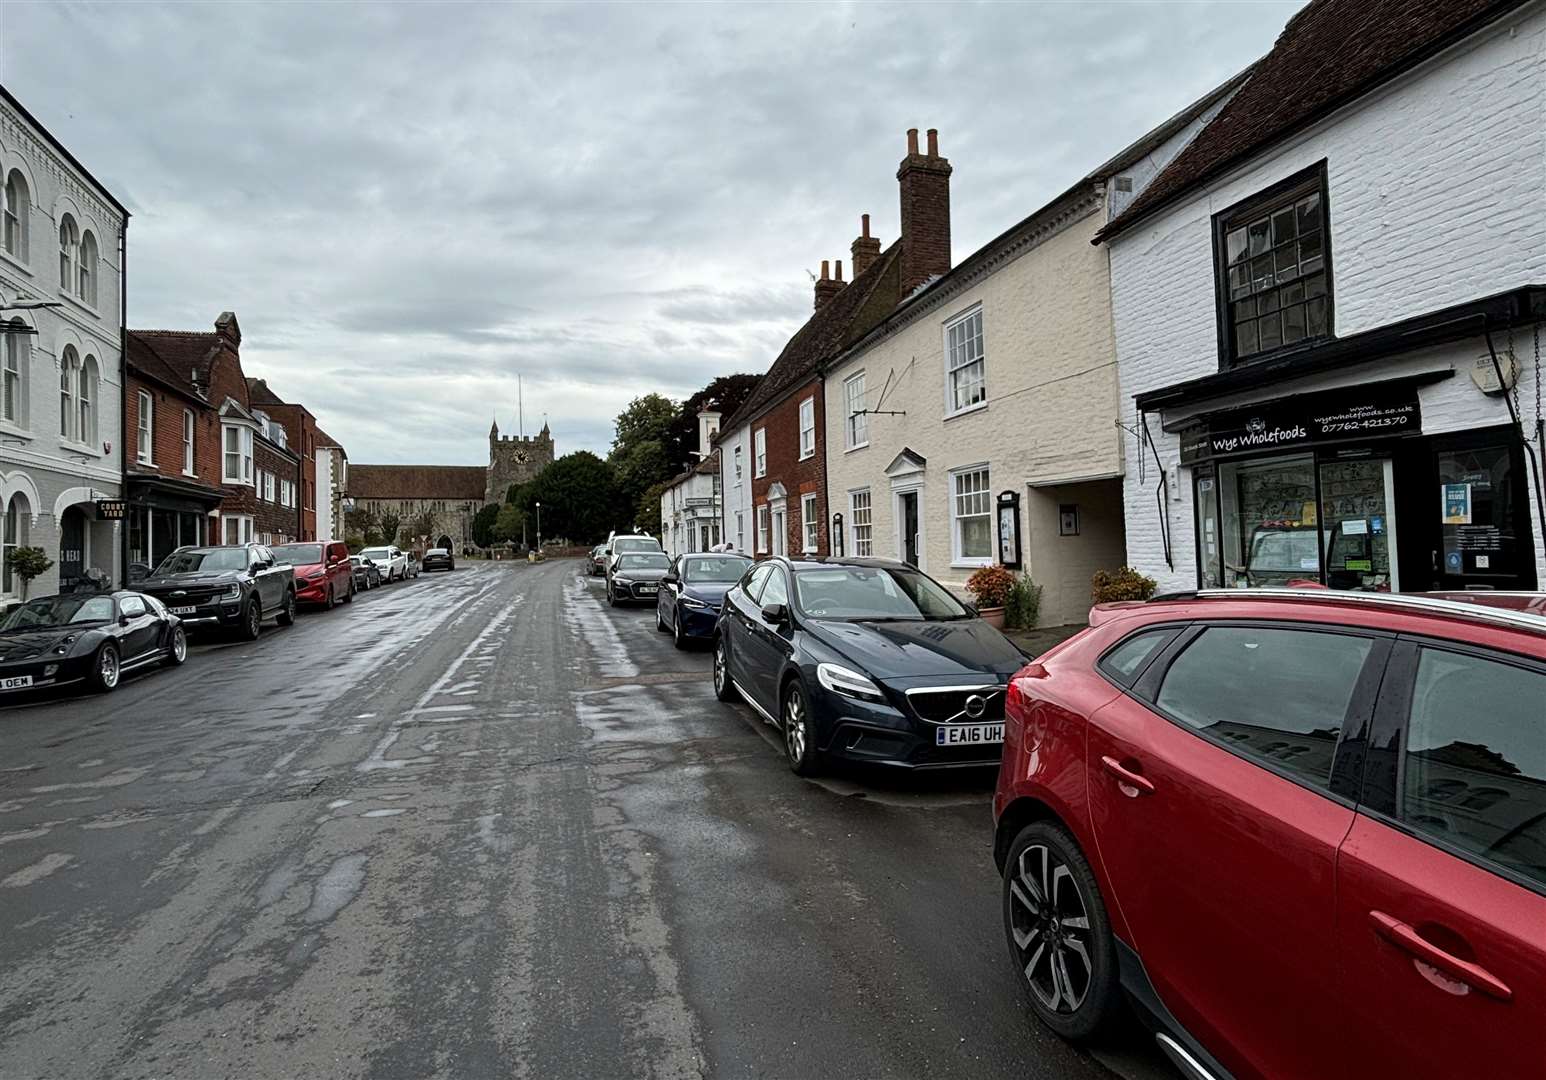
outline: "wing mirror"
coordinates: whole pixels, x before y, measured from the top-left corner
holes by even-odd
[[[679,583],[679,577],[675,571],[668,571],[662,579],[662,583],[670,585],[674,585]]]
[[[119,625],[125,627],[129,626],[132,620],[130,616],[126,614],[120,614],[118,621]]]
[[[772,603],[763,606],[761,610],[763,619],[767,622],[774,625],[783,625],[788,619],[788,610],[785,604],[779,603]]]

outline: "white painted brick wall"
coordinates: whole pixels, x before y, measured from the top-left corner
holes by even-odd
[[[1218,371],[1211,224],[1212,215],[1325,158],[1327,165],[1337,334],[1345,336],[1439,308],[1546,280],[1546,11],[1536,4],[1304,133],[1109,243],[1121,410],[1125,421],[1136,422],[1134,394]],[[1148,420],[1172,484],[1168,513],[1175,569],[1165,567],[1154,490],[1158,478],[1152,457],[1145,451],[1145,482],[1139,483],[1138,442],[1127,436],[1126,524],[1129,562],[1171,589],[1196,585],[1194,531],[1189,471],[1177,469],[1178,443],[1160,432],[1160,416]],[[1471,343],[1361,368],[1351,375],[1276,385],[1254,400],[1456,365],[1457,377],[1421,391],[1424,432],[1445,432],[1508,422],[1505,405],[1476,391],[1466,372],[1478,349]],[[1546,522],[1534,521],[1538,575],[1546,582]],[[1520,397],[1533,411],[1534,388],[1527,372]],[[1520,340],[1522,361],[1531,351],[1526,334]]]
[[[751,505],[751,429],[749,425],[742,425],[732,431],[723,433],[719,446],[723,519],[721,525],[721,537],[736,545],[737,550],[750,551],[754,545],[755,526]],[[734,474],[736,447],[741,449],[742,476],[738,482]],[[744,536],[739,538],[736,531],[737,513],[743,514]]]

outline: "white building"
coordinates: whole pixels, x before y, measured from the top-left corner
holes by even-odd
[[[690,552],[708,551],[721,540],[721,508],[719,465],[719,453],[713,449],[713,441],[719,433],[720,413],[706,410],[698,413],[698,464],[679,475],[662,491],[660,507],[662,548],[671,557]]]
[[[0,330],[0,556],[0,602],[20,596],[23,583],[12,572],[8,557],[17,546],[41,547],[54,565],[30,584],[29,595],[44,595],[74,584],[92,569],[117,581],[123,464],[122,426],[123,254],[128,212],[11,94],[0,87]]]
[[[1408,591],[1442,588],[1537,588],[1544,582],[1540,333],[1546,314],[1546,9],[1540,4],[1388,4],[1378,20],[1352,5],[1312,4],[1301,11],[1215,120],[1101,234],[1109,251],[1127,464],[1124,492],[1128,561],[1166,589],[1318,582],[1336,588]],[[1306,57],[1317,57],[1312,85],[1304,84]],[[1360,48],[1340,47],[1354,33]]]
[[[736,551],[748,553],[752,552],[754,523],[753,511],[751,458],[752,452],[752,433],[749,425],[739,425],[732,430],[723,433],[718,450],[718,466],[720,485],[722,538],[735,546]]]
[[[342,539],[344,535],[345,515],[353,507],[348,495],[348,458],[345,450],[324,432],[318,429],[316,440],[316,538],[320,540]]]

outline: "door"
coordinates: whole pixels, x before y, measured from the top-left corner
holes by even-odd
[[[912,491],[899,494],[901,542],[903,561],[915,567],[920,566],[919,553],[919,525],[918,492]]]
[[[1491,432],[1480,436],[1464,436],[1434,441],[1434,469],[1427,514],[1433,539],[1431,560],[1440,590],[1477,588],[1530,590],[1536,587],[1532,534],[1522,453],[1512,441]]]
[[[127,596],[120,601],[119,612],[121,617],[128,620],[121,638],[121,657],[124,662],[131,662],[143,657],[157,649],[161,637],[162,623],[160,618],[149,610],[143,600],[137,596]]]
[[[747,661],[753,654],[751,642],[759,611],[757,599],[774,567],[764,562],[752,569],[739,586],[729,592],[725,602],[730,606],[729,619],[724,622],[723,630],[728,642],[728,670],[737,683],[744,688],[750,688],[752,680],[751,667]]]
[[[1364,806],[1341,850],[1338,865],[1338,976],[1354,1006],[1344,1022],[1361,1037],[1342,1042],[1352,1070],[1366,1076],[1539,1078],[1546,1062],[1546,711],[1546,666],[1478,650],[1404,641],[1394,651],[1369,760]]]
[[[276,570],[275,559],[271,552],[260,546],[253,546],[249,551],[250,563],[263,610],[265,614],[276,609],[282,601],[282,574]]]
[[[1385,639],[1320,626],[1231,624],[1195,628],[1182,636],[1144,674],[1133,694],[1119,697],[1090,717],[1087,750],[1091,818],[1106,879],[1156,993],[1186,1029],[1238,1076],[1325,1078],[1336,1057],[1327,1050],[1345,1041],[1331,943],[1335,928],[1335,855],[1353,820],[1352,800],[1337,797],[1332,779],[1340,730],[1367,715],[1388,644]]]
[[[61,592],[69,591],[82,577],[85,565],[86,521],[83,511],[78,507],[71,506],[65,510],[60,520],[59,586]]]
[[[762,609],[775,604],[783,605],[787,611],[790,602],[787,575],[781,566],[773,566],[759,597],[748,629],[743,655],[747,663],[748,683],[745,688],[755,696],[759,705],[775,718],[779,715],[779,676],[791,648],[788,616],[782,623],[769,620],[762,615]]]

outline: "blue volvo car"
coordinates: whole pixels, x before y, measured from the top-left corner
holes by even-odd
[[[719,553],[689,553],[678,557],[662,582],[657,598],[657,630],[672,633],[676,648],[685,648],[691,639],[712,640],[725,593],[738,582],[752,565],[750,557],[734,552]]]

